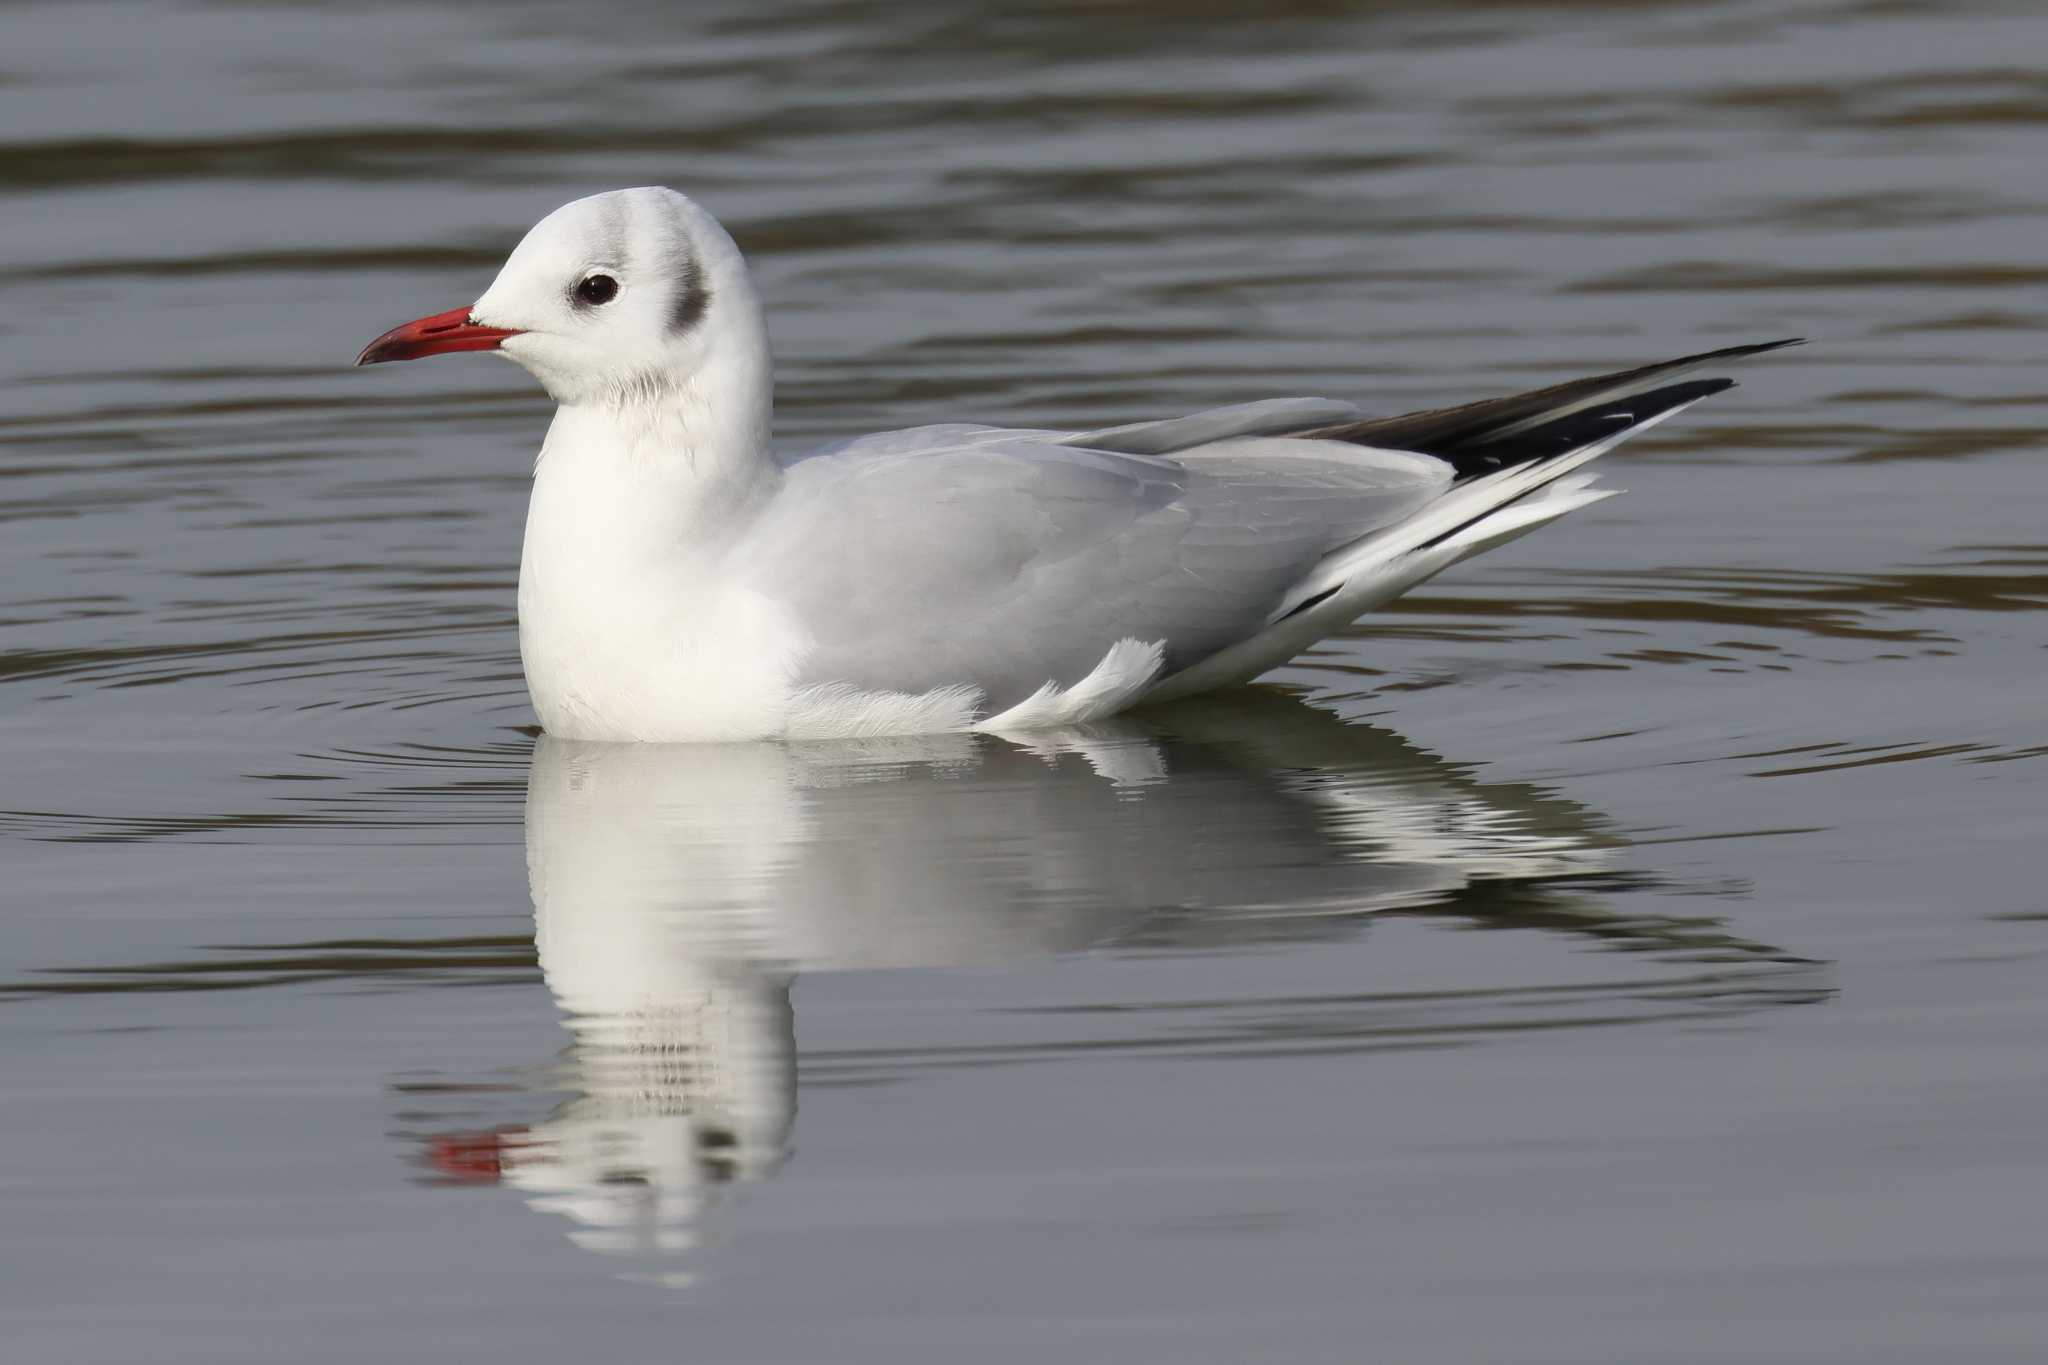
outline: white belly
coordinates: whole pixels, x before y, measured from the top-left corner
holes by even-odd
[[[633,576],[631,583],[615,581],[587,561],[561,566],[535,560],[530,548],[521,570],[519,599],[521,653],[532,703],[546,731],[565,738],[610,741],[672,742],[759,739],[783,733],[801,640],[774,606],[736,589],[703,588]]]
[[[1052,685],[998,716],[984,717],[981,691],[968,683],[917,693],[863,690],[832,683],[792,686],[804,645],[802,632],[772,603],[735,588],[693,593],[681,587],[657,600],[625,597],[582,573],[553,574],[529,557],[522,567],[519,596],[521,649],[530,695],[544,729],[561,738],[621,742],[694,742],[894,735],[987,729],[1001,732],[1081,723],[1122,709],[1139,697],[1159,666],[1160,645],[1121,641],[1086,679],[1065,690]]]

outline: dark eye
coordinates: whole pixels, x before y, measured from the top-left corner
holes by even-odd
[[[617,280],[612,276],[600,273],[588,276],[579,281],[573,291],[574,298],[581,304],[593,306],[605,304],[615,297],[619,288]]]

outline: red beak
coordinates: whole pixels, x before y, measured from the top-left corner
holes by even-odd
[[[497,350],[506,338],[519,334],[519,330],[476,325],[470,321],[470,308],[464,307],[408,322],[379,336],[360,353],[355,363],[359,366],[392,361],[410,360],[447,352]]]

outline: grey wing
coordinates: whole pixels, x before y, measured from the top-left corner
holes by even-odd
[[[913,693],[965,683],[980,689],[990,710],[1002,710],[1050,682],[1065,687],[1086,676],[1121,639],[1161,644],[1168,674],[1259,632],[1287,592],[1331,550],[1405,517],[1436,497],[1450,481],[1449,467],[1431,458],[1326,442],[1250,437],[1208,442],[1171,459],[1080,447],[1062,434],[950,426],[884,434],[837,446],[789,463],[782,495],[739,552],[755,587],[794,611],[813,642],[798,681]]]

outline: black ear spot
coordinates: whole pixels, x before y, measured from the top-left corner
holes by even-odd
[[[684,335],[700,323],[708,310],[711,297],[710,289],[697,262],[692,260],[685,265],[678,275],[678,292],[670,321],[670,334],[676,336]]]
[[[619,288],[618,282],[612,275],[597,273],[582,278],[573,288],[572,295],[578,304],[588,306],[598,306],[609,302],[617,295]]]

